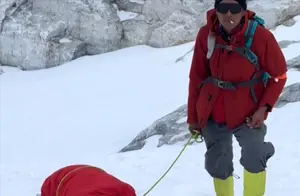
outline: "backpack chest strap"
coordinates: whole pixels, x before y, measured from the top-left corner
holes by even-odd
[[[259,68],[259,66],[257,57],[249,48],[245,47],[235,47],[230,45],[216,44],[215,43],[215,48],[224,49],[231,51],[233,51],[237,53],[241,56],[248,60],[255,68],[257,71]]]

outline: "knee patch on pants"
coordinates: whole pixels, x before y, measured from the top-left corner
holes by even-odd
[[[205,154],[205,168],[210,175],[215,178],[223,179],[224,180],[231,176],[233,172],[233,161],[232,163],[233,157],[232,147],[231,143],[218,143],[216,142],[210,146],[208,146],[207,151]]]
[[[275,148],[271,142],[265,142],[264,139],[267,131],[267,127],[264,125],[259,128],[254,129],[250,129],[247,125],[242,125],[239,129],[239,130],[234,133],[242,149],[241,152],[241,157],[240,162],[243,167],[248,171],[252,173],[258,173],[262,171],[264,171],[267,166],[267,162],[269,158],[273,156],[275,152]]]
[[[256,143],[250,144],[250,143],[242,147],[241,157],[240,162],[246,170],[252,173],[258,173],[264,171],[267,166],[267,162],[269,158],[273,156],[275,152],[275,149],[272,143],[268,142],[264,142],[262,143]]]

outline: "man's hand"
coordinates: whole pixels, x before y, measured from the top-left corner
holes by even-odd
[[[192,135],[196,134],[203,135],[201,133],[201,129],[199,125],[197,124],[189,124],[189,130]]]
[[[265,107],[260,107],[253,115],[253,116],[246,119],[247,125],[251,128],[259,128],[262,124],[263,126],[265,114],[266,110],[267,112],[267,107],[263,106]]]

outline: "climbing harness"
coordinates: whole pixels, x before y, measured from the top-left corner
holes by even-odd
[[[168,174],[172,167],[173,167],[187,147],[193,138],[196,143],[201,143],[203,142],[203,138],[199,133],[195,133],[194,135],[193,133],[182,149],[178,155],[167,170],[166,171],[153,185],[154,186],[151,186],[147,192],[142,195],[145,196],[149,194],[162,179]]]

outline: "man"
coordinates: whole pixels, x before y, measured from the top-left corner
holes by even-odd
[[[98,168],[92,166],[86,165],[71,165],[60,169],[56,171],[47,178],[44,182],[41,189],[41,196],[136,196],[134,188],[127,183],[123,182],[102,170]]]
[[[215,0],[215,8],[207,12],[207,24],[200,29],[196,40],[190,72],[190,76],[188,103],[188,117],[187,122],[192,133],[200,133],[204,138],[207,149],[205,156],[205,167],[208,173],[213,177],[215,189],[217,196],[234,196],[233,177],[233,159],[232,138],[234,134],[242,150],[240,162],[244,169],[244,196],[263,196],[265,191],[267,160],[275,154],[274,146],[269,142],[264,141],[267,129],[264,123],[281,93],[286,82],[286,75],[287,69],[285,59],[272,33],[263,27],[262,20],[251,11],[247,10],[246,0]]]

